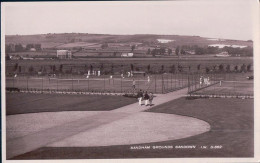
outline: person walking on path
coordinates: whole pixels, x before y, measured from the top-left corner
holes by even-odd
[[[140,107],[142,104],[143,93],[141,89],[140,89],[138,93],[137,94],[138,99]]]
[[[146,90],[144,97],[145,102],[145,106],[148,106],[149,96]]]
[[[152,106],[153,97],[154,97],[152,92],[150,92],[149,95],[149,106]]]

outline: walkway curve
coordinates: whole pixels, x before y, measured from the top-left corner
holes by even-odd
[[[56,126],[52,126],[36,132],[36,131],[28,134],[24,134],[20,137],[18,136],[14,136],[14,139],[7,139],[7,159],[11,158],[18,155],[43,147],[50,145],[76,135],[94,130],[105,125],[110,125],[114,123],[118,123],[117,121],[123,120],[124,121],[129,122],[129,118],[127,121],[127,117],[129,117],[131,122],[131,116],[139,116],[141,115],[146,116],[152,113],[145,113],[140,114],[140,112],[159,105],[173,100],[184,96],[187,92],[187,88],[173,92],[161,95],[157,95],[153,102],[155,105],[150,107],[146,106],[140,106],[136,103],[125,106],[111,111],[103,112],[98,113],[87,117],[83,117],[67,123],[60,124]],[[208,130],[208,126],[204,124],[204,126],[201,132],[204,131],[204,132]],[[135,139],[139,141],[133,143],[141,142],[145,139]],[[145,123],[149,123],[156,119],[151,119]],[[146,120],[139,117],[136,119]],[[134,120],[133,123],[135,123],[138,121]],[[40,115],[43,113],[35,113]],[[157,141],[156,139],[151,141]],[[114,144],[111,141],[110,144]],[[161,124],[161,122],[157,124]]]

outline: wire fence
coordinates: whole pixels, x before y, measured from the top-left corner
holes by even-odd
[[[165,93],[183,88],[188,87],[188,74],[178,73],[166,73],[162,74],[152,74],[144,76],[128,77],[114,76],[112,77],[107,75],[99,76],[91,76],[88,78],[81,76],[59,77],[35,76],[22,76],[6,77],[6,88],[16,88],[20,90],[27,90],[31,91],[35,90],[40,91],[62,91],[95,92],[118,93],[134,93],[138,90],[142,90],[155,93]]]
[[[238,74],[230,74],[224,73],[226,74],[189,74],[188,85],[188,94],[191,96],[196,96],[217,97],[232,97],[253,98],[254,94],[254,84],[253,80],[249,80],[250,75],[252,78],[252,73]]]

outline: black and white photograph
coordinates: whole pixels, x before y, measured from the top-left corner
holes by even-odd
[[[122,161],[141,161],[162,162],[157,159],[172,162],[198,161],[204,162],[259,162],[259,114],[257,110],[256,73],[258,68],[256,59],[259,54],[259,1],[255,0],[186,0],[174,0],[172,1],[99,1],[53,2],[49,1],[27,2],[1,2],[1,46],[2,156],[3,162],[24,161],[48,161],[52,160],[75,161],[93,161],[97,160],[115,162]]]

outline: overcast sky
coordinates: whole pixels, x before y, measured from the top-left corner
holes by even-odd
[[[77,2],[73,3],[69,2],[41,2],[5,3],[5,31],[7,35],[20,34],[20,35],[27,34],[65,33],[89,33],[112,34],[165,34],[188,35],[194,35],[215,38],[221,38],[245,40],[253,39],[253,30],[252,26],[253,20],[253,6],[256,1],[238,0],[233,1],[229,0],[209,1],[198,0],[194,1],[145,1],[141,2],[135,1],[117,2],[119,1],[109,2]]]

